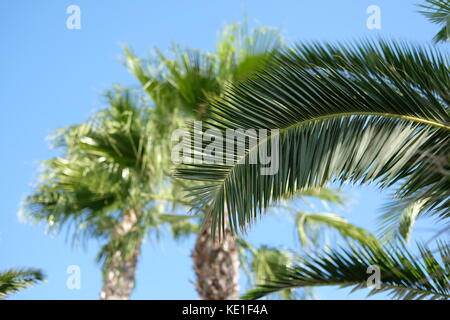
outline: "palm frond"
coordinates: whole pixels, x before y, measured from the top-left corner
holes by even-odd
[[[420,4],[421,9],[420,13],[422,13],[429,21],[438,25],[442,27],[432,40],[435,42],[450,41],[450,2],[447,0],[424,0],[425,4]]]
[[[250,30],[247,21],[245,20],[241,23],[233,23],[225,25],[221,33],[221,36],[216,46],[218,61],[217,77],[222,84],[230,81],[235,82],[241,81],[252,76],[253,73],[263,68],[270,58],[271,53],[283,46],[283,41],[281,33],[278,28],[268,27],[260,27]]]
[[[310,230],[316,226],[325,226],[333,229],[339,233],[343,237],[347,239],[352,239],[364,245],[374,245],[378,242],[377,238],[368,231],[352,224],[342,217],[338,215],[330,213],[311,213],[300,211],[295,215],[295,223],[300,242],[304,247],[310,242],[311,234]],[[313,232],[318,233],[315,229]]]
[[[438,248],[438,256],[433,255],[432,250],[419,245],[420,258],[418,259],[403,246],[369,247],[353,247],[349,249],[333,250],[329,252],[321,252],[315,255],[302,256],[302,263],[292,267],[277,265],[273,267],[276,271],[274,280],[261,284],[254,289],[249,291],[244,295],[244,299],[256,299],[280,290],[308,286],[330,286],[351,287],[355,290],[366,288],[370,288],[370,295],[386,292],[395,299],[450,299],[450,253],[448,243],[439,243]],[[371,274],[376,267],[379,271],[380,280],[368,283]]]
[[[37,269],[8,269],[8,270],[0,272],[0,299],[4,299],[9,295],[15,293],[35,284],[41,281],[45,281],[45,275],[41,270]]]
[[[380,222],[380,237],[383,239],[401,238],[408,242],[410,238],[411,233],[416,220],[422,209],[422,208],[426,201],[424,200],[418,200],[414,202],[410,202],[408,206],[405,209],[402,205],[398,206],[393,205],[387,208],[386,212],[379,218]]]
[[[334,189],[332,188],[324,187],[322,188],[313,188],[303,189],[297,190],[295,194],[293,195],[295,198],[299,198],[303,199],[308,198],[312,198],[320,200],[325,204],[328,205],[344,206],[345,202],[349,199],[345,195],[341,189]],[[289,200],[292,198],[289,196],[287,196],[281,199],[285,200]]]
[[[303,188],[320,187],[331,181],[362,183],[376,182],[381,188],[400,183],[396,196],[406,198],[421,193],[421,198],[429,198],[438,191],[448,198],[449,180],[438,174],[428,157],[438,158],[450,154],[448,105],[450,88],[450,78],[447,55],[436,50],[399,43],[378,43],[362,42],[351,46],[319,44],[299,46],[279,53],[268,68],[242,83],[230,87],[221,98],[211,102],[216,123],[212,123],[203,130],[213,128],[223,133],[228,129],[277,129],[250,148],[247,142],[244,154],[219,154],[220,163],[194,163],[176,170],[175,175],[180,178],[209,182],[207,186],[192,189],[193,204],[205,203],[210,206],[213,216],[213,224],[223,220],[225,204],[228,209],[230,224],[234,230],[251,223],[270,203]],[[258,157],[259,147],[273,148],[273,161],[279,161],[279,171],[273,175],[265,175],[259,170],[265,166],[258,164],[249,164],[249,157]],[[440,201],[429,201],[423,206],[444,218],[450,213],[444,196]],[[202,145],[193,150],[206,156]],[[225,160],[234,159],[231,164]],[[248,142],[252,134],[247,134]]]

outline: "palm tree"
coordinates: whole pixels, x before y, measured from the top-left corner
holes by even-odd
[[[38,269],[8,269],[8,270],[0,272],[0,299],[4,299],[9,295],[17,292],[35,284],[46,279],[42,271]]]
[[[159,150],[169,144],[159,134],[152,111],[134,94],[128,90],[117,87],[106,95],[109,107],[96,113],[90,120],[85,123],[60,130],[55,138],[55,145],[62,149],[62,155],[44,162],[44,170],[39,184],[33,194],[25,200],[25,209],[32,219],[46,222],[47,226],[56,231],[66,228],[73,236],[75,243],[93,238],[103,240],[103,245],[97,259],[102,263],[103,277],[103,288],[100,295],[102,299],[128,299],[135,285],[135,274],[142,243],[148,230],[156,232],[161,224],[168,224],[177,230],[181,230],[187,218],[164,213],[168,206],[167,202],[161,199],[170,198],[176,190],[176,184],[167,184],[164,170],[171,161]]]
[[[234,232],[254,221],[270,203],[304,188],[321,187],[331,181],[358,183],[375,183],[382,188],[395,187],[395,201],[389,204],[387,227],[391,230],[396,226],[403,227],[397,234],[406,236],[416,217],[426,214],[445,219],[449,217],[449,198],[450,182],[448,178],[450,149],[449,136],[450,75],[447,55],[437,49],[404,43],[380,41],[376,42],[364,41],[351,44],[304,44],[276,53],[265,69],[257,73],[248,80],[230,87],[221,98],[210,102],[211,115],[221,121],[213,122],[204,130],[212,128],[223,132],[227,129],[277,129],[267,139],[258,141],[258,146],[279,138],[279,171],[273,175],[260,175],[260,165],[250,165],[247,160],[258,148],[247,148],[244,154],[234,154],[235,163],[226,165],[197,163],[177,169],[175,176],[190,180],[207,181],[209,185],[190,189],[195,202],[209,205],[212,217],[212,229],[220,228],[224,225],[225,208],[234,208],[227,211],[227,222]],[[406,258],[409,253],[397,246],[388,250],[375,245],[342,254],[306,258],[306,267],[297,267],[280,272],[270,285],[261,287],[262,291],[273,292],[272,288],[285,289],[294,287],[335,283],[339,285],[362,283],[368,264],[379,264],[386,270],[393,266],[398,267],[386,285],[394,287],[401,283],[404,288],[398,288],[396,297],[448,297],[448,288],[441,283],[448,283],[448,262],[445,242],[439,249],[442,263],[427,250],[420,247],[422,264]],[[432,282],[418,287],[404,279],[411,274],[430,277]],[[332,269],[340,265],[346,272],[338,281]],[[386,252],[392,252],[392,256],[385,257]],[[434,269],[443,271],[435,275]]]

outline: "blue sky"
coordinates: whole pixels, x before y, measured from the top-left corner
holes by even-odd
[[[48,281],[10,297],[14,299],[96,299],[101,286],[101,274],[95,262],[98,245],[94,240],[85,248],[72,248],[64,235],[56,236],[46,235],[43,227],[20,222],[17,215],[21,199],[32,191],[32,183],[36,181],[39,162],[55,155],[45,138],[56,129],[83,121],[95,110],[101,107],[100,94],[114,83],[136,87],[136,82],[120,62],[121,53],[120,44],[129,44],[139,56],[146,56],[152,48],[167,49],[174,41],[182,45],[212,51],[219,31],[224,23],[242,20],[245,13],[250,24],[280,27],[289,40],[354,40],[362,37],[375,38],[380,36],[424,43],[430,40],[438,29],[418,13],[415,5],[419,0],[336,0],[294,1],[230,0],[225,1],[175,0],[156,1],[150,0],[93,0],[50,1],[15,0],[0,2],[0,30],[3,43],[0,53],[0,109],[0,167],[2,171],[0,190],[0,270],[15,266],[40,267],[48,274]],[[144,246],[137,276],[137,286],[132,299],[196,299],[190,256],[193,239],[178,243],[163,235],[159,242],[149,239]],[[353,201],[347,208],[339,211],[355,224],[375,230],[375,220],[387,195],[372,187],[354,188],[347,190]],[[252,242],[294,247],[292,225],[278,217],[267,217],[248,234]],[[66,8],[73,3],[81,8],[81,30],[67,30],[66,25]],[[66,270],[69,265],[78,265],[81,269],[81,290],[69,290],[66,285],[67,275]],[[366,26],[368,5],[378,5],[381,10],[381,30],[369,30]],[[319,297],[331,299],[364,298],[363,293],[347,296],[348,290],[325,288],[318,291]],[[418,226],[416,234],[421,237],[426,236],[424,232],[430,225],[425,223]]]

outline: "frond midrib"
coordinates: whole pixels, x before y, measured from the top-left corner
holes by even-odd
[[[285,132],[290,130],[312,122],[324,121],[332,119],[341,117],[362,116],[375,116],[399,119],[414,122],[420,123],[426,125],[445,130],[450,131],[450,126],[434,121],[429,120],[416,117],[390,113],[368,112],[346,112],[342,113],[336,113],[300,121],[283,128],[278,129]],[[225,182],[232,174],[240,161],[236,161],[236,163],[231,167],[226,176],[222,179],[217,181],[220,182],[220,186],[215,193],[214,200],[219,193],[223,191],[224,186]],[[266,142],[271,139],[271,135],[267,135],[264,140],[258,141],[246,153],[241,159],[248,157],[250,153],[254,151],[254,149],[258,148],[261,144]]]
[[[369,112],[345,112],[341,113],[336,113],[317,117],[300,121],[282,129],[282,130],[286,130],[292,128],[298,127],[307,123],[320,121],[327,120],[340,117],[361,116],[376,116],[383,117],[400,119],[415,122],[450,131],[450,125],[445,124],[430,120],[417,117],[403,115],[391,113]]]
[[[359,116],[376,116],[392,118],[415,122],[423,124],[445,130],[450,131],[450,126],[438,122],[420,118],[416,117],[402,115],[390,113],[364,112],[347,112],[345,113],[337,113],[304,120],[295,123],[283,128],[278,128],[278,130],[285,132],[291,129],[299,127],[308,123],[316,122],[321,121],[328,120],[341,117]],[[259,141],[255,144],[248,151],[243,158],[248,157],[249,154],[256,149],[262,144],[267,142],[271,137],[271,135],[267,135],[264,140]],[[224,182],[230,175],[233,171],[239,161],[236,162],[229,171],[226,177],[220,180],[220,181]]]

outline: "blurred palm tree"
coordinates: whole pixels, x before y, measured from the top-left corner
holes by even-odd
[[[163,200],[174,198],[177,184],[166,184],[167,174],[166,169],[171,162],[167,152],[160,151],[169,144],[159,133],[155,124],[158,120],[152,111],[140,97],[129,90],[117,87],[106,94],[109,107],[96,113],[93,117],[83,124],[61,129],[54,138],[55,146],[62,150],[62,155],[44,162],[40,181],[33,194],[26,198],[24,206],[26,212],[33,220],[44,221],[51,230],[59,230],[64,229],[72,235],[75,243],[83,242],[92,238],[101,240],[103,244],[97,260],[102,263],[103,279],[102,299],[128,299],[135,285],[135,273],[142,243],[148,230],[157,232],[162,224],[169,224],[176,234],[186,227],[187,218],[171,214],[167,214],[165,210],[172,212],[176,202]]]

